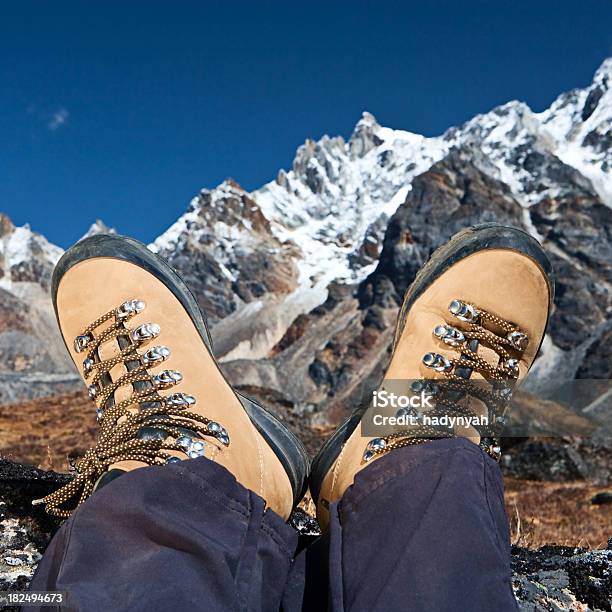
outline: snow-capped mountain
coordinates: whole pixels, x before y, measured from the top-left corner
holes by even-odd
[[[597,71],[590,87],[583,89],[576,89],[561,95],[548,110],[538,115],[544,133],[553,139],[555,154],[561,161],[574,168],[590,180],[599,197],[608,205],[612,205],[612,186],[610,182],[610,174],[612,170],[612,58],[607,58]]]
[[[62,249],[50,243],[41,235],[33,232],[28,225],[21,227],[15,227],[5,214],[0,213],[0,286],[8,289],[16,283],[24,283],[29,282],[48,287],[48,282],[52,270],[62,253]]]
[[[52,270],[62,253],[62,249],[50,243],[42,236],[34,232],[27,226],[15,227],[5,215],[0,214],[0,403],[20,398],[63,391],[74,387],[78,379],[63,344],[55,319],[49,293]]]
[[[381,127],[370,113],[364,113],[349,141],[325,136],[317,142],[308,139],[298,150],[291,171],[280,170],[276,179],[249,195],[232,182],[202,193],[194,199],[188,212],[152,245],[191,277],[193,257],[202,257],[202,251],[222,267],[224,291],[223,308],[208,309],[214,323],[230,314],[230,318],[219,324],[220,354],[230,358],[259,358],[266,354],[296,315],[324,302],[330,282],[359,283],[375,268],[388,220],[408,196],[414,177],[426,171],[456,148],[471,150],[473,163],[484,173],[504,183],[523,208],[522,222],[536,237],[543,238],[531,220],[530,208],[546,201],[555,201],[567,194],[593,196],[612,206],[612,168],[609,164],[612,111],[612,59],[603,63],[589,87],[563,94],[544,113],[533,113],[526,104],[514,100],[432,139],[405,131]],[[230,231],[224,221],[225,210],[233,208],[232,201],[248,197],[251,214],[261,214],[266,221],[266,232],[285,248],[280,259],[297,272],[296,284],[283,283],[281,307],[279,292],[244,295],[238,288],[247,281],[258,283],[258,274],[239,263],[263,251],[275,270],[278,252],[270,253],[270,237],[253,234],[245,220],[238,219]],[[242,333],[243,325],[251,329],[252,313],[261,327],[261,319],[270,319],[259,331]],[[203,234],[209,237],[201,244],[194,247],[194,240]],[[180,262],[174,256],[178,249],[182,253]],[[217,219],[211,226],[211,215]]]
[[[89,228],[85,234],[81,237],[81,241],[82,240],[91,236],[101,234],[115,234],[117,233],[115,229],[108,226],[101,219],[97,219]]]
[[[391,320],[402,291],[429,254],[454,231],[478,221],[497,219],[522,226],[543,241],[555,260],[561,289],[540,367],[542,378],[563,364],[573,363],[568,375],[602,373],[597,368],[610,327],[610,295],[612,248],[612,58],[602,64],[589,87],[561,94],[545,112],[534,112],[523,102],[512,101],[433,138],[379,125],[372,114],[364,113],[347,142],[338,136],[306,141],[297,151],[291,170],[279,170],[275,180],[250,193],[229,179],[214,189],[202,189],[182,216],[149,247],[169,260],[187,281],[212,324],[216,351],[229,371],[249,385],[280,393],[286,376],[303,370],[306,383],[295,386],[291,401],[318,404],[352,377],[368,378],[384,360]],[[48,287],[48,272],[61,251],[25,228],[4,229],[0,246],[5,274],[0,287],[12,296],[18,296],[30,270],[40,270],[35,281],[43,293]],[[370,361],[369,369],[353,375],[340,370],[337,347],[326,349],[334,335],[352,347],[364,347],[361,362]],[[110,231],[98,221],[86,235]]]

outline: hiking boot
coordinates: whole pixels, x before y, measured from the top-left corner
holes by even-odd
[[[88,389],[92,402],[92,420],[98,420],[99,430],[96,444],[75,464],[76,476],[70,483],[41,500],[51,514],[65,518],[95,490],[127,471],[145,466],[173,464],[192,458],[205,457],[227,468],[241,484],[259,494],[273,510],[285,519],[303,495],[308,469],[308,459],[304,448],[294,435],[272,415],[255,402],[235,392],[222,374],[213,355],[210,334],[196,300],[176,272],[163,260],[137,241],[119,236],[97,235],[81,241],[66,252],[55,268],[52,283],[52,297],[59,326],[69,352]]]
[[[515,384],[525,377],[535,359],[544,336],[553,301],[554,287],[551,264],[537,241],[519,229],[493,224],[486,224],[462,231],[435,252],[418,274],[406,293],[398,319],[390,362],[377,392],[404,389],[406,396],[428,390],[436,403],[436,409],[457,415],[471,415],[488,424],[482,429],[471,424],[462,427],[432,426],[425,416],[436,412],[413,410],[413,418],[405,427],[377,435],[371,428],[370,403],[366,402],[341,425],[321,449],[312,465],[310,487],[322,527],[329,522],[329,504],[340,499],[358,472],[395,448],[461,435],[478,444],[492,458],[499,460],[501,449],[494,433],[505,423],[503,413]],[[395,416],[407,415],[411,409],[399,409]]]

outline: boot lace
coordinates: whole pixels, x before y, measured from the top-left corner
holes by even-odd
[[[457,351],[457,357],[448,357],[436,352],[426,353],[422,359],[423,365],[443,375],[442,379],[415,380],[410,387],[414,393],[426,392],[435,397],[434,413],[461,416],[475,416],[466,405],[472,397],[486,405],[488,426],[480,431],[480,447],[497,462],[502,457],[498,436],[505,423],[505,412],[519,374],[520,357],[528,345],[529,340],[526,334],[516,325],[460,299],[454,299],[447,308],[452,316],[464,324],[463,328],[444,322],[434,328],[432,337]],[[418,423],[411,428],[370,440],[363,455],[363,461],[369,461],[378,455],[384,454],[396,448],[424,443],[434,439],[455,437],[453,431],[443,427]],[[497,363],[491,364],[477,353],[481,345],[492,349],[498,358]],[[399,409],[397,416],[410,413],[418,419],[422,419],[423,414],[413,410]],[[475,372],[481,373],[485,381],[471,381],[470,376]]]
[[[45,509],[49,514],[65,519],[92,494],[100,477],[114,464],[121,461],[135,461],[150,465],[174,464],[185,458],[196,458],[205,455],[205,438],[213,438],[226,447],[230,444],[229,434],[222,425],[190,410],[197,398],[185,393],[173,393],[162,396],[161,391],[169,390],[183,379],[179,371],[167,369],[154,374],[148,371],[170,357],[170,349],[165,346],[155,346],[143,351],[139,350],[157,337],[161,330],[156,323],[145,323],[133,328],[128,326],[129,321],[145,309],[143,300],[131,299],[95,320],[74,341],[75,352],[84,353],[83,369],[89,395],[96,405],[96,419],[99,425],[97,443],[72,465],[76,475],[68,484],[34,503],[45,504]],[[121,352],[110,358],[102,359],[99,350],[103,344],[116,340]],[[133,389],[128,397],[117,402],[114,395],[118,388],[130,385]],[[118,365],[124,365],[126,372],[113,380],[109,372]],[[69,509],[64,506],[71,500],[74,507]]]

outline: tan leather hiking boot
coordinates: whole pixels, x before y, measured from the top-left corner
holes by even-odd
[[[550,262],[537,241],[521,230],[487,223],[461,232],[432,255],[407,292],[399,315],[391,360],[378,391],[403,389],[407,396],[425,388],[433,392],[437,408],[444,408],[456,415],[484,416],[496,426],[503,421],[503,415],[491,411],[492,407],[502,411],[509,398],[512,385],[524,377],[532,365],[543,339],[553,299],[554,287]],[[492,457],[498,459],[501,450],[488,425],[485,439],[477,426],[434,427],[425,424],[427,411],[422,411],[410,425],[395,428],[386,435],[374,435],[364,424],[371,419],[370,404],[365,403],[341,425],[323,447],[313,462],[310,484],[320,523],[327,525],[329,504],[339,499],[354,480],[355,474],[393,449],[442,437],[464,436],[479,444]],[[409,412],[399,409],[396,416]]]
[[[203,316],[194,298],[180,277],[161,259],[137,241],[119,236],[99,235],[80,241],[62,257],[54,272],[52,286],[53,299],[58,322],[70,354],[85,382],[96,407],[92,407],[92,420],[97,417],[100,429],[97,444],[76,463],[76,477],[72,482],[43,499],[49,512],[65,518],[98,487],[129,470],[150,465],[172,464],[189,458],[205,457],[226,467],[241,484],[259,494],[275,512],[286,519],[303,494],[308,468],[307,455],[301,443],[278,420],[256,403],[235,393],[219,369],[212,353],[210,336]]]

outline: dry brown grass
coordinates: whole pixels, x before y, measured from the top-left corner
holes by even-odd
[[[45,469],[51,469],[62,472],[68,469],[67,458],[81,454],[94,442],[96,432],[95,409],[84,391],[35,400],[10,405],[0,406],[0,455],[12,460],[32,464]]]
[[[612,535],[612,504],[602,505],[593,505],[590,500],[596,493],[611,489],[594,485],[581,481],[566,483],[537,482],[506,478],[505,483],[506,492],[505,499],[511,530],[512,544],[530,548],[537,548],[545,544],[553,544],[591,548],[605,548],[607,541]]]

